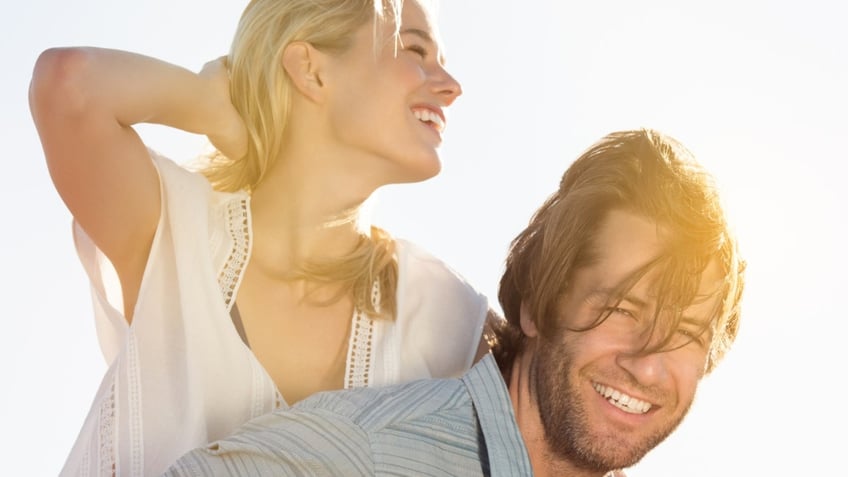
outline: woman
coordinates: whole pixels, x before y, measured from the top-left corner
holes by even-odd
[[[158,60],[126,52],[89,48],[50,49],[37,60],[30,92],[31,107],[54,184],[74,217],[76,245],[95,292],[98,337],[110,366],[62,475],[156,475],[186,450],[224,436],[249,419],[319,391],[460,374],[487,348],[481,336],[488,306],[484,298],[445,265],[423,251],[374,227],[364,233],[357,214],[362,203],[381,185],[425,180],[440,172],[438,148],[445,123],[443,110],[461,94],[460,85],[445,71],[437,34],[428,11],[416,0],[253,0],[243,13],[229,57],[209,62],[198,75]],[[206,135],[217,150],[199,172],[189,171],[146,147],[131,126],[147,121]],[[112,293],[111,278],[117,277],[120,293]]]

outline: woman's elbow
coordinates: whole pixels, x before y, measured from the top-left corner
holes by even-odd
[[[41,53],[35,63],[29,89],[29,97],[30,109],[37,124],[40,119],[63,116],[68,113],[82,111],[85,107],[84,80],[90,61],[90,55],[84,48],[70,47],[49,48]]]

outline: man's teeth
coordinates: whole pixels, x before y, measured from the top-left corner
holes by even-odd
[[[612,388],[596,383],[594,383],[594,387],[597,392],[606,398],[613,405],[626,412],[636,414],[645,414],[652,406],[651,404],[632,397]]]
[[[433,124],[436,128],[440,132],[444,130],[445,126],[444,120],[436,113],[430,110],[426,109],[417,109],[412,111],[417,119],[423,122],[429,122]]]

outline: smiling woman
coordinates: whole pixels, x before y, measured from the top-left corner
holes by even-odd
[[[382,185],[422,181],[439,173],[444,111],[461,93],[460,85],[445,69],[438,32],[429,12],[420,1],[252,0],[243,13],[229,55],[209,62],[198,73],[137,53],[99,48],[53,48],[40,55],[31,81],[31,108],[54,184],[74,218],[77,250],[93,286],[99,340],[109,367],[62,475],[156,475],[185,451],[226,435],[250,418],[296,402],[318,391],[395,383],[420,378],[457,376],[488,349],[481,333],[489,310],[486,299],[448,266],[415,245],[360,220],[360,206]],[[217,150],[188,169],[144,145],[134,128],[141,123],[155,123],[206,136]],[[113,267],[121,292],[116,299],[107,292]]]
[[[848,323],[843,317],[844,273],[848,266],[844,135],[848,96],[847,30],[842,3],[828,0],[676,2],[666,0],[579,2],[528,0],[522,3],[441,1],[438,20],[449,72],[460,81],[464,92],[445,112],[448,123],[439,152],[443,170],[433,180],[381,189],[361,215],[398,237],[408,237],[459,271],[489,297],[495,296],[508,244],[559,179],[566,164],[590,142],[611,130],[653,126],[680,138],[714,172],[749,263],[744,304],[745,322],[725,363],[703,381],[689,416],[673,435],[626,474],[631,477],[746,475],[826,475],[842,467],[843,442],[832,438],[848,420],[848,408],[811,397],[824,385],[832,397],[847,392],[842,354]],[[7,168],[0,199],[8,205],[0,255],[7,279],[4,330],[0,335],[0,373],[4,378],[0,401],[0,418],[6,424],[4,473],[23,475],[57,475],[80,429],[106,367],[97,339],[87,280],[73,247],[69,214],[48,177],[41,145],[27,105],[26,91],[37,54],[52,45],[100,45],[140,52],[198,71],[206,60],[228,53],[239,16],[249,1],[149,0],[142,2],[35,0],[15,3],[15,13],[3,15],[4,74],[0,76],[0,118]],[[206,148],[207,137],[156,125],[140,124],[133,127],[150,147],[183,164]]]

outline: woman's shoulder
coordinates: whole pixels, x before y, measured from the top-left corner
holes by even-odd
[[[202,199],[206,202],[219,206],[230,201],[245,200],[248,194],[244,191],[232,192],[223,192],[214,190],[212,186],[198,165],[190,161],[179,162],[165,155],[154,149],[148,147],[149,154],[159,174],[162,187],[166,199],[183,199],[187,196],[191,196],[197,199]]]
[[[404,380],[425,377],[447,377],[458,376],[470,367],[477,350],[489,306],[486,296],[480,292],[462,275],[444,261],[418,245],[405,240],[396,240],[396,251],[398,259],[397,315],[393,325],[398,340],[400,378]]]
[[[148,150],[160,176],[162,200],[168,225],[172,232],[183,238],[178,242],[195,246],[207,242],[216,267],[221,267],[225,258],[234,256],[236,250],[241,254],[246,253],[250,237],[249,194],[243,191],[233,192],[224,192],[215,190],[207,179],[193,163],[180,163],[150,148]]]
[[[454,310],[459,312],[476,314],[487,307],[488,299],[459,272],[443,260],[414,242],[402,239],[396,239],[396,255],[398,259],[398,304],[427,302],[429,307]]]
[[[416,243],[403,239],[396,239],[396,253],[398,261],[400,280],[409,284],[425,284],[429,287],[445,287],[473,291],[474,288],[465,277],[444,261]]]

